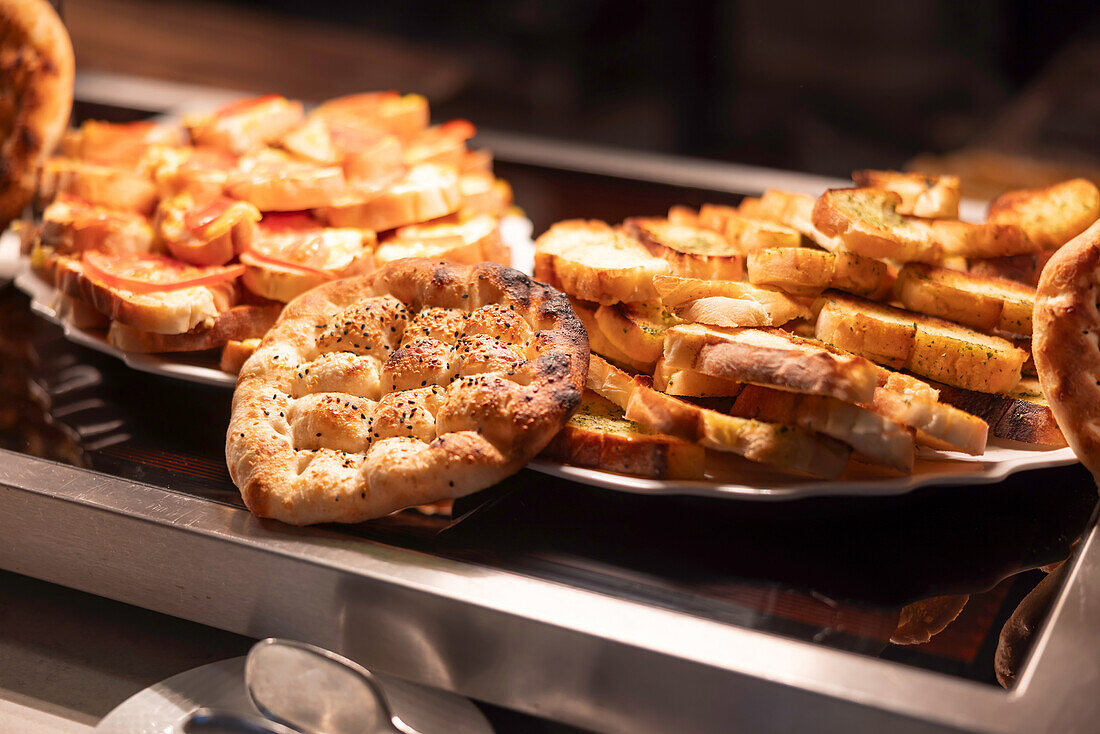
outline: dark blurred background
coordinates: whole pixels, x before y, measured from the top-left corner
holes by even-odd
[[[669,2],[638,0],[492,0],[483,3],[310,1],[200,2],[121,0],[64,0],[66,19],[73,30],[79,68],[102,68],[316,99],[373,88],[395,88],[428,94],[436,118],[467,117],[484,127],[841,176],[855,167],[966,168],[969,193],[981,195],[1021,180],[1033,185],[1071,173],[1096,177],[1100,154],[1100,4],[1094,0],[1035,2],[924,0],[801,2],[793,0],[712,0]]]

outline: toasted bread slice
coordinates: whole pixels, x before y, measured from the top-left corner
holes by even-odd
[[[693,370],[669,367],[662,358],[658,360],[654,370],[653,385],[656,390],[675,396],[700,398],[727,397],[735,397],[744,387],[743,383],[702,374]]]
[[[755,285],[771,286],[796,296],[817,296],[827,288],[833,288],[872,298],[882,297],[889,289],[891,281],[886,263],[842,250],[836,253],[809,248],[767,248],[750,253],[747,258],[748,280]]]
[[[851,447],[824,435],[802,428],[731,416],[702,407],[639,385],[632,394],[626,412],[627,418],[651,429],[697,443],[706,448],[735,454],[785,471],[827,478],[838,476],[844,469],[851,454]]]
[[[671,435],[719,451],[732,453],[788,471],[823,477],[834,477],[843,471],[852,452],[848,445],[808,430],[726,415],[653,390],[594,354],[591,358],[586,387],[625,411],[626,418],[659,433]]]
[[[259,97],[236,101],[211,113],[185,117],[184,123],[196,145],[218,147],[239,155],[279,140],[286,133],[300,124],[303,118],[303,107],[300,102],[288,100],[278,95],[267,95]]]
[[[361,228],[381,232],[442,217],[457,211],[461,208],[462,198],[456,170],[427,163],[410,168],[405,177],[378,195],[365,201],[325,207],[318,212],[331,226]]]
[[[48,267],[58,290],[73,297],[83,299],[109,318],[139,330],[167,334],[182,334],[236,305],[240,289],[233,280],[209,286],[198,286],[170,291],[139,293],[113,287],[96,280],[85,273],[80,260],[62,255],[55,255],[50,260]]]
[[[929,225],[923,221],[905,217],[896,211],[902,200],[898,194],[884,189],[864,188],[827,190],[816,202],[813,211],[813,225],[827,237],[836,237],[845,249],[868,257],[906,262],[912,261],[935,262],[942,256],[942,251]]]
[[[151,171],[160,198],[170,198],[187,192],[198,200],[208,200],[224,195],[227,183],[231,174],[235,174],[239,158],[227,151],[217,148],[152,146],[145,155],[144,162]]]
[[[1025,231],[1030,240],[1045,250],[1055,250],[1082,232],[1100,217],[1100,192],[1094,183],[1084,179],[1073,179],[1046,188],[1014,191],[1002,195],[991,203],[986,221],[993,223],[1017,225]]]
[[[685,321],[726,327],[782,325],[792,320],[811,316],[808,306],[780,291],[735,281],[710,281],[674,276],[657,275],[651,282],[662,303],[679,318]]]
[[[852,180],[860,187],[884,189],[897,193],[901,200],[897,207],[897,213],[927,218],[957,218],[961,191],[959,177],[951,175],[932,176],[916,173],[864,169],[852,172]]]
[[[393,91],[354,94],[328,100],[312,112],[311,116],[369,129],[381,129],[394,135],[403,140],[408,140],[429,126],[429,106],[426,98],[416,94],[403,95]]]
[[[621,353],[629,355],[635,361],[653,366],[663,353],[665,331],[670,327],[682,321],[669,310],[659,305],[621,303],[610,306],[600,306],[595,313],[595,320],[604,337],[614,345]]]
[[[282,309],[282,304],[269,303],[264,305],[239,305],[223,311],[187,332],[179,334],[168,334],[144,331],[117,321],[112,323],[108,332],[108,341],[114,346],[126,352],[153,353],[200,351],[222,347],[230,340],[260,339],[274,323]]]
[[[498,217],[502,216],[513,203],[514,198],[512,188],[508,182],[497,178],[489,171],[468,171],[461,174],[459,178],[459,187],[463,200],[462,210],[474,214],[488,214]]]
[[[446,222],[402,227],[380,245],[375,252],[375,262],[383,263],[406,257],[422,257],[437,258],[472,264],[493,260],[506,250],[500,234],[499,219],[486,213],[455,223]]]
[[[236,169],[228,175],[225,187],[230,196],[250,203],[262,212],[297,211],[328,206],[339,202],[347,195],[348,184],[341,166],[321,166],[298,160],[276,149],[262,149],[241,158]]]
[[[792,193],[770,188],[764,192],[755,208],[755,214],[757,218],[778,222],[794,229],[805,237],[816,240],[815,236],[816,229],[813,224],[812,214],[815,201],[814,197],[806,194]]]
[[[928,384],[910,376],[879,368],[878,383],[872,401],[857,405],[891,422],[903,425],[914,430],[916,443],[938,449],[961,451],[975,455],[984,453],[989,426],[980,418],[938,401],[938,392]],[[737,396],[741,391],[743,384],[704,375],[693,370],[668,368],[662,360],[655,371],[654,386],[668,393],[690,397],[710,397]]]
[[[969,260],[967,271],[977,276],[997,278],[1019,282],[1033,287],[1037,285],[1044,266],[1051,257],[1055,251],[1051,250],[1033,254]]]
[[[374,266],[373,250],[376,236],[372,231],[352,228],[331,228],[303,213],[288,214],[267,214],[256,227],[252,245],[238,256],[246,268],[242,281],[249,291],[272,301],[288,302],[300,294],[330,280],[368,273]]]
[[[904,368],[928,378],[956,386],[986,392],[1003,392],[1012,389],[1019,381],[1026,353],[1003,338],[984,334],[950,322],[833,292],[827,292],[823,299],[816,327],[817,338],[843,349],[895,368]]]
[[[863,356],[873,361],[895,369],[904,369],[910,356],[916,332],[915,316],[895,309],[866,307],[863,300],[828,292],[821,302],[815,329],[816,337],[843,350]]]
[[[915,447],[913,435],[905,426],[865,408],[827,396],[799,394],[755,385],[747,385],[739,393],[730,410],[731,415],[796,426],[821,433],[846,443],[866,460],[907,473],[911,471],[914,463]]]
[[[174,257],[185,262],[202,266],[223,265],[251,246],[256,223],[262,218],[260,212],[251,204],[222,197],[197,203],[191,194],[185,193],[159,202],[155,222],[156,232]]]
[[[559,287],[573,297],[606,305],[622,302],[653,302],[658,295],[653,285],[654,276],[669,273],[669,262],[652,255],[638,240],[599,221],[569,220],[555,224],[536,241],[535,278]]]
[[[95,250],[111,253],[148,253],[155,249],[154,230],[147,217],[137,212],[111,209],[94,205],[67,194],[61,194],[45,210],[42,217],[41,240],[43,245],[54,248],[58,253],[65,254],[79,253],[85,250]]]
[[[785,225],[766,219],[745,217],[735,208],[721,205],[703,204],[698,212],[698,226],[716,231],[741,253],[746,254],[757,249],[772,247],[797,247],[801,245],[801,236],[799,232]]]
[[[116,123],[88,120],[77,129],[67,131],[62,139],[61,150],[66,157],[100,165],[124,167],[136,167],[140,165],[147,150],[154,145],[180,146],[185,144],[183,130],[179,126],[143,121]]]
[[[805,194],[789,192],[770,188],[758,199],[754,201],[746,199],[740,208],[745,208],[745,204],[749,203],[749,208],[745,210],[744,215],[776,222],[796,230],[805,239],[823,249],[836,253],[844,250],[842,242],[836,237],[824,235],[813,223],[813,211],[816,201],[815,197]]]
[[[879,386],[872,401],[864,406],[875,413],[915,429],[916,443],[938,449],[960,451],[973,455],[984,454],[989,427],[981,418],[937,400],[931,400],[902,391]]]
[[[41,171],[38,200],[44,206],[62,194],[67,194],[92,204],[115,210],[132,211],[148,216],[152,214],[157,202],[158,192],[150,172],[141,167],[136,169],[100,165],[66,158],[52,158],[46,162]]]
[[[939,385],[941,398],[944,402],[981,418],[988,423],[990,432],[996,437],[1028,443],[1060,447],[1067,443],[1048,404],[1044,398],[1037,379],[1028,378],[1023,380],[1007,394],[988,394],[945,385]]]
[[[983,331],[999,330],[1007,333],[1029,335],[1032,329],[1032,314],[1035,298],[1035,289],[1012,281],[980,277],[948,269],[910,262],[900,270],[895,286],[895,297],[909,310],[950,320]]]
[[[647,373],[652,369],[653,364],[636,358],[619,349],[616,345],[607,338],[596,319],[596,311],[600,308],[599,304],[585,302],[574,298],[570,295],[569,300],[574,311],[585,327],[588,334],[590,347],[592,352],[601,356],[615,364],[638,372]]]
[[[652,254],[668,261],[670,265],[670,272],[675,275],[711,280],[740,280],[743,272],[743,261],[740,250],[715,231],[698,226],[674,223],[667,219],[638,217],[624,220],[623,229],[649,249]]]
[[[403,154],[406,164],[412,166],[424,163],[431,163],[459,168],[462,164],[468,151],[465,142],[476,135],[476,127],[467,120],[451,120],[444,123],[426,128],[404,142]]]
[[[586,390],[576,411],[561,432],[556,435],[542,452],[542,456],[579,466],[643,477],[675,479],[696,479],[703,477],[705,465],[705,450],[699,445],[670,436],[655,433],[625,418],[621,409],[609,401],[590,391]]]
[[[952,258],[991,258],[1015,256],[1037,252],[1041,249],[1036,243],[1029,239],[1024,230],[1015,224],[1001,223],[975,223],[952,220],[934,220],[929,223],[933,231],[933,235],[942,248],[945,260]]]
[[[311,115],[305,123],[283,136],[280,141],[281,146],[302,160],[321,166],[341,166],[351,195],[368,198],[403,177],[406,169],[401,143],[397,137],[380,131],[350,127],[337,121],[330,121]]]
[[[221,370],[233,374],[238,374],[246,361],[259,346],[261,338],[249,338],[241,340],[228,340],[223,349],[219,365]]]
[[[872,399],[877,382],[877,370],[867,359],[854,355],[839,354],[812,340],[801,338],[778,329],[735,329],[719,330],[696,324],[674,326],[666,333],[664,361],[669,367],[691,369],[711,376],[786,390],[833,397],[850,402],[866,402]]]

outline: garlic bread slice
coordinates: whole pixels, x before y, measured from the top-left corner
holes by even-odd
[[[721,205],[703,204],[698,213],[698,225],[715,231],[722,235],[743,254],[765,247],[797,247],[801,245],[801,236],[798,231],[788,226],[767,219],[746,217],[735,208]]]
[[[906,262],[936,262],[943,254],[930,226],[926,222],[899,214],[902,198],[893,191],[872,188],[828,189],[816,202],[812,213],[814,226],[826,236],[837,238],[844,249],[868,257]]]
[[[913,430],[916,443],[937,449],[959,451],[980,456],[985,449],[989,427],[981,418],[938,400],[938,391],[929,384],[907,375],[879,368],[879,386],[875,388],[873,399],[859,406],[893,423],[901,424]],[[708,376],[690,369],[668,368],[663,361],[658,364],[653,386],[669,394],[691,397],[737,397],[743,389],[743,384]],[[784,396],[796,393],[779,393]]]
[[[664,363],[673,368],[686,368],[716,377],[797,392],[829,396],[845,401],[858,403],[872,400],[878,377],[876,367],[866,359],[853,354],[841,354],[825,346],[778,329],[716,329],[697,324],[674,326],[666,332]]]
[[[1044,250],[1055,250],[1083,231],[1100,217],[1100,190],[1090,181],[1078,178],[1063,182],[1046,188],[1012,191],[1004,194],[991,203],[987,216],[987,222],[1017,225],[1025,231],[1030,240]]]
[[[1057,447],[1067,446],[1067,442],[1058,425],[1054,415],[1040,388],[1039,381],[1034,378],[1025,378],[1006,394],[991,394],[943,385],[939,387],[942,401],[982,419],[988,423],[990,433],[996,437],[1028,443]]]
[[[802,428],[731,416],[701,407],[643,386],[638,386],[631,395],[625,417],[653,430],[697,443],[709,449],[732,453],[786,471],[827,478],[837,477],[844,470],[851,453],[850,447],[834,439]]]
[[[880,364],[896,369],[901,369],[905,367],[911,353],[916,331],[916,326],[913,316],[902,311],[851,296],[830,291],[826,293],[821,302],[815,329],[816,338],[848,352],[860,355]]]
[[[653,286],[663,304],[677,317],[685,321],[726,327],[745,326],[778,326],[798,318],[808,318],[811,314],[809,307],[804,303],[778,290],[758,287],[748,283],[732,281],[712,281],[666,275],[653,278]]]
[[[595,319],[599,329],[605,338],[609,341],[621,352],[642,363],[656,363],[663,351],[664,337],[667,328],[682,322],[671,311],[660,305],[620,303],[612,306],[601,306],[596,310]]]
[[[614,363],[638,372],[649,373],[653,369],[654,363],[637,359],[616,347],[605,335],[596,318],[596,313],[601,306],[569,297],[570,303],[575,313],[584,325],[589,338],[590,348],[592,352],[600,355]]]
[[[945,219],[930,221],[934,237],[942,248],[945,258],[956,257],[981,259],[988,258],[1008,257],[1038,252],[1042,248],[1030,239],[1022,228],[1015,224],[986,222],[976,223]]]
[[[657,433],[626,419],[619,407],[589,390],[585,390],[578,408],[564,428],[551,441],[540,455],[570,464],[624,474],[653,478],[676,479],[696,479],[704,477],[705,451],[700,445],[670,436]]]
[[[895,284],[895,297],[909,310],[950,320],[982,331],[999,330],[1007,333],[1029,335],[1032,330],[1032,312],[1035,300],[1035,289],[1013,281],[981,277],[944,268],[911,262],[902,268]]]
[[[534,274],[537,279],[557,286],[573,297],[606,305],[622,302],[652,302],[658,296],[653,286],[653,276],[669,273],[669,262],[653,255],[636,239],[599,221],[568,220],[555,224],[536,241]]]
[[[730,410],[731,415],[797,426],[824,434],[850,445],[863,459],[907,473],[912,470],[915,454],[915,442],[912,434],[904,425],[863,407],[826,396],[801,394],[748,384],[737,396]]]
[[[957,218],[961,191],[959,178],[953,175],[931,176],[919,173],[906,173],[895,171],[866,169],[854,171],[851,176],[857,186],[887,190],[898,194],[901,200],[897,208],[898,213],[928,218]]]
[[[924,377],[959,387],[986,392],[1006,392],[1018,383],[1027,353],[1003,338],[984,334],[957,324],[835,292],[827,292],[823,298],[816,327],[817,337],[822,341],[897,369],[904,368]]]
[[[766,248],[749,253],[746,264],[749,281],[755,285],[774,287],[796,296],[816,296],[829,287],[873,298],[887,294],[891,281],[886,263],[845,251],[831,252],[809,248]]]
[[[713,397],[735,397],[744,387],[743,383],[707,375],[688,369],[679,369],[668,366],[663,359],[659,359],[654,370],[653,387],[662,392],[675,396],[704,398]]]
[[[643,244],[654,255],[669,262],[671,274],[687,277],[718,280],[740,280],[743,273],[743,263],[740,249],[717,232],[698,226],[681,223],[675,223],[668,219],[636,217],[624,220],[623,230]]]

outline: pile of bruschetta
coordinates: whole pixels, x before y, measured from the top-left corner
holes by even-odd
[[[223,349],[222,368],[235,372],[290,299],[326,281],[368,272],[384,262],[411,256],[439,257],[459,262],[511,261],[500,233],[500,217],[513,205],[510,186],[493,175],[491,153],[467,147],[477,130],[463,119],[430,126],[428,100],[418,95],[379,91],[336,98],[307,111],[302,103],[274,95],[248,99],[174,123],[140,122],[118,124],[90,121],[64,135],[59,154],[42,165],[35,205],[38,216],[20,226],[24,247],[37,274],[57,287],[60,309],[77,327],[105,329],[112,345],[134,352],[178,352]]]

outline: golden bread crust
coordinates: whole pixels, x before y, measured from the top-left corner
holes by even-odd
[[[697,479],[703,477],[705,468],[705,451],[701,446],[669,436],[645,431],[638,425],[626,420],[620,408],[590,391],[586,391],[580,406],[563,430],[558,433],[542,452],[542,456],[578,466],[595,468],[618,473],[655,478],[682,479]]]
[[[281,309],[281,304],[271,303],[263,305],[240,305],[221,312],[211,319],[182,334],[163,334],[140,330],[117,321],[111,323],[108,333],[108,341],[114,346],[124,351],[142,353],[188,352],[218,348],[230,341],[238,341],[262,337],[275,321]]]
[[[1046,265],[1039,282],[1034,313],[1033,353],[1042,390],[1064,436],[1078,457],[1096,477],[1100,471],[1100,385],[1100,347],[1097,340],[1100,335],[1100,311],[1097,304],[1100,297],[1100,222],[1097,222],[1059,249]]]
[[[38,169],[60,140],[71,111],[74,75],[74,60],[71,42],[64,26],[51,6],[43,0],[8,0],[0,6],[0,231],[22,212],[33,195]]]
[[[259,345],[261,338],[250,338],[241,340],[230,340],[225,343],[220,360],[219,367],[224,371],[235,375],[239,373],[244,363],[254,352]]]
[[[234,280],[207,286],[198,286],[166,292],[140,293],[114,288],[86,275],[80,260],[61,255],[50,258],[47,267],[48,273],[58,290],[67,295],[84,300],[113,321],[117,321],[138,330],[163,334],[183,334],[215,317],[237,303],[240,293]]]
[[[518,470],[562,428],[580,399],[590,360],[587,335],[565,296],[513,269],[489,263],[472,266],[412,258],[391,263],[373,274],[325,284],[293,300],[240,371],[226,443],[227,465],[248,507],[256,514],[295,524],[360,521],[384,515],[403,507],[454,498],[482,489]],[[459,322],[450,321],[440,309],[457,310]],[[448,332],[454,322],[462,329]]]
[[[893,191],[869,188],[828,189],[815,203],[812,214],[814,226],[826,237],[837,238],[845,250],[873,258],[883,258],[904,262],[935,262],[941,257],[942,251],[929,226],[923,221],[904,216],[897,211],[903,199]]]

